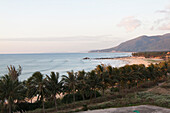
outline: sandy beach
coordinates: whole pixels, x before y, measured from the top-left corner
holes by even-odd
[[[156,58],[152,58],[138,57],[126,57],[122,58],[116,58],[114,59],[126,61],[128,65],[139,64],[144,64],[146,66],[150,65],[151,63],[156,64],[154,63],[158,63],[164,60],[162,59]]]

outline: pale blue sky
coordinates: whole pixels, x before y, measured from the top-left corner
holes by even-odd
[[[126,40],[132,39],[138,36],[143,35],[155,35],[162,34],[170,32],[170,0],[0,0],[0,53],[29,53],[62,52],[82,52],[87,51],[93,49],[99,49],[111,47],[115,46]]]

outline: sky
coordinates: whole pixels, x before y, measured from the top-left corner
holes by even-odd
[[[86,52],[90,50],[101,49],[113,47],[118,45],[122,42],[135,38],[142,35],[159,35],[167,33],[170,33],[170,0],[0,0],[0,54],[23,53],[52,53],[75,52]]]

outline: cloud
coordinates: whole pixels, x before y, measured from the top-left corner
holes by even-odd
[[[158,19],[153,22],[155,23],[151,26],[150,30],[156,30],[154,29],[161,30],[162,30],[162,26],[167,22],[170,18],[168,17],[165,17]],[[161,29],[159,29],[160,27],[161,25]],[[163,24],[163,25],[162,25],[162,24]]]
[[[159,10],[155,12],[158,13],[166,13],[164,14],[170,13],[170,11],[166,10]]]
[[[93,36],[78,36],[62,37],[49,37],[33,38],[34,37],[30,38],[0,38],[0,41],[19,41],[34,42],[47,42],[45,41],[52,42],[81,42],[79,41],[84,42],[89,42],[104,41],[108,41],[112,40],[113,36],[111,35],[93,35],[95,36],[91,35]]]
[[[151,30],[155,29],[160,30],[170,30],[170,5],[167,6],[162,10],[155,11],[157,12],[155,13],[164,14],[162,18],[160,18],[155,21],[154,20],[154,24],[151,28]]]
[[[159,13],[170,14],[170,4],[166,6],[165,7],[165,8],[161,10],[157,10],[156,13]]]
[[[170,30],[170,23],[166,23],[168,24],[163,24],[157,29],[162,30]]]
[[[166,6],[166,9],[170,9],[170,4]]]
[[[118,25],[119,27],[123,27],[128,31],[126,32],[131,32],[135,30],[135,29],[141,25],[141,21],[137,19],[134,18],[136,17],[131,16],[129,17],[123,18],[119,24]]]

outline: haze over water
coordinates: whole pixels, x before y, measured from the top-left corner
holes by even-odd
[[[82,70],[89,71],[93,69],[99,64],[103,63],[104,64],[109,65],[109,64],[115,67],[119,67],[124,65],[128,63],[127,62],[119,60],[83,60],[84,57],[95,58],[111,58],[118,57],[129,56],[132,54],[130,53],[51,53],[47,54],[0,54],[0,76],[1,76],[8,73],[7,66],[11,65],[15,65],[17,69],[19,64],[23,68],[22,73],[19,78],[21,79],[19,80],[25,80],[31,76],[34,72],[39,71],[43,74],[49,74],[52,72],[50,71],[59,72],[60,74],[60,76],[64,74],[67,75],[67,71],[71,71],[72,70],[77,71]]]

